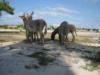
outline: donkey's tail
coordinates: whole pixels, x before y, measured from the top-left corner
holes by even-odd
[[[48,23],[44,22],[44,26],[43,30],[44,34],[47,34],[47,24]]]
[[[45,25],[43,30],[45,31],[43,31],[45,35],[46,33],[47,35],[47,25],[46,27]]]
[[[47,24],[44,20],[44,26],[45,24],[44,28],[45,26],[44,34],[47,34]]]
[[[75,31],[75,35],[77,36],[76,29]]]

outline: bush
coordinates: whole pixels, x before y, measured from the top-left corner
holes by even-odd
[[[23,30],[24,26],[22,24],[21,25],[17,25],[16,28],[17,29],[18,29],[22,28]]]

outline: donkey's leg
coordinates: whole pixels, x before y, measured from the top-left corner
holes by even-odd
[[[35,37],[36,39],[35,34],[33,31],[33,41],[36,41]]]
[[[33,32],[30,32],[29,34],[31,42],[33,41]]]
[[[26,40],[28,40],[28,36],[27,31],[26,29]]]
[[[44,45],[44,33],[42,33],[42,42]]]
[[[36,32],[34,32],[34,39],[36,42]]]
[[[42,33],[40,33],[40,43],[43,44],[44,44],[44,34]]]
[[[62,44],[62,37],[59,33],[59,43]]]
[[[62,46],[64,44],[66,39],[65,40],[66,36],[67,35],[63,35],[61,36],[62,40]]]
[[[38,36],[38,33],[36,31],[36,38],[37,42],[39,38]]]
[[[68,34],[67,32],[65,39],[66,37],[66,41],[69,42],[68,38]]]
[[[73,39],[72,37],[72,42],[76,41],[75,40],[75,37],[74,32],[71,32]]]
[[[27,29],[26,31],[26,42],[31,42],[31,38],[30,33]]]
[[[36,32],[34,32],[34,40],[37,41],[38,41],[38,33]]]
[[[28,31],[28,36],[29,42],[32,42],[32,38],[33,38],[32,32]]]
[[[26,30],[26,39],[29,43],[29,32],[30,31]]]
[[[33,33],[35,34],[35,39],[37,42],[38,38],[38,33],[37,32]]]

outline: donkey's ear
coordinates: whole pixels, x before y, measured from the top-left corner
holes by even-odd
[[[17,16],[21,18],[23,17],[21,16]]]
[[[22,19],[23,19],[23,16],[17,16]]]
[[[32,15],[35,13],[32,11],[31,14]]]

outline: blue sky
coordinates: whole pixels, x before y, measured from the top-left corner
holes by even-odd
[[[4,12],[3,13],[1,17],[0,18],[0,25],[5,24],[10,24],[14,25],[18,24],[22,24],[23,22],[18,16],[23,14],[24,13],[28,12],[29,13],[33,11],[34,12],[33,19],[37,19],[42,18],[46,21],[48,25],[54,25],[54,26],[58,25],[63,21],[67,21],[72,24],[74,24],[78,27],[83,27],[96,28],[100,28],[100,0],[6,0],[10,2],[10,5],[14,7],[15,11],[14,10],[15,14],[14,15],[10,15]]]

